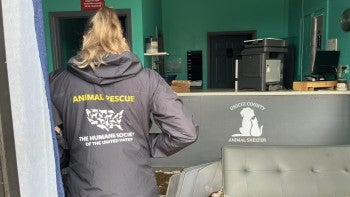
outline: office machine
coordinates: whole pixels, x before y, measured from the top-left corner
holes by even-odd
[[[256,90],[261,91],[283,89],[283,67],[286,53],[288,52],[287,43],[285,40],[280,39],[268,38],[261,39],[249,40],[244,41],[244,48],[241,53],[242,58],[238,62],[238,90]]]

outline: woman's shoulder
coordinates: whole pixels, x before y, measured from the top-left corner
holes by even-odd
[[[160,79],[162,79],[161,75],[156,71],[152,69],[147,68],[143,68],[139,74],[144,78],[146,78],[148,80],[156,82],[159,82]]]
[[[67,86],[70,80],[72,74],[65,68],[61,68],[61,69],[56,70],[50,73],[49,78],[50,87],[56,89],[58,87],[63,87],[65,83],[66,85]]]
[[[55,70],[49,74],[49,78],[50,82],[52,82],[56,80],[64,75],[68,74],[67,73],[67,69],[65,68],[62,68]]]

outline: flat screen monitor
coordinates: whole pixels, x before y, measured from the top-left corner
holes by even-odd
[[[340,52],[341,51],[316,51],[315,62],[314,61],[313,73],[314,75],[318,75],[322,76],[327,80],[332,80],[337,79],[337,69],[339,60]]]

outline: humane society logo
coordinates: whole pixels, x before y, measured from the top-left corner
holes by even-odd
[[[95,125],[101,129],[104,130],[108,131],[113,128],[116,127],[120,130],[123,130],[121,126],[121,123],[123,115],[124,110],[122,110],[118,113],[116,113],[112,110],[107,110],[91,109],[87,109],[85,110],[87,117],[87,118],[91,124],[91,125]]]
[[[259,125],[258,117],[256,117],[254,109],[256,110],[260,110],[262,111],[266,109],[263,105],[257,103],[251,102],[241,102],[234,105],[230,106],[230,110],[239,112],[240,115],[242,119],[241,124],[239,128],[234,130],[234,135],[233,133],[230,139],[229,137],[229,142],[240,143],[256,143],[267,142],[266,138],[262,138],[263,132],[263,125]]]
[[[133,142],[135,133],[133,132],[129,132],[125,131],[121,126],[123,115],[124,109],[117,113],[112,110],[89,109],[85,109],[86,116],[91,125],[94,125],[103,131],[104,129],[109,133],[103,133],[95,135],[83,136],[79,136],[79,141],[85,144],[85,146],[98,146],[111,144],[122,143],[126,143]],[[118,128],[121,132],[110,132],[114,127]]]

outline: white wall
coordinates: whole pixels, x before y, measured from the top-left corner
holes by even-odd
[[[54,157],[49,113],[44,83],[43,74],[41,67],[34,26],[34,17],[33,4],[31,0],[1,0],[3,17],[5,42],[7,64],[13,122],[20,189],[21,196],[28,197],[52,197],[57,196]]]

